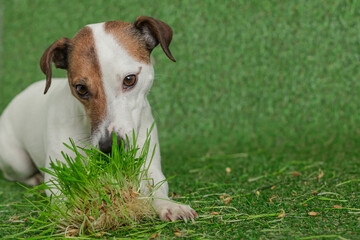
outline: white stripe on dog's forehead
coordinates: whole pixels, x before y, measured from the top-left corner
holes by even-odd
[[[152,84],[153,78],[153,69],[150,60],[150,56],[145,54],[144,58],[136,54],[142,53],[149,54],[145,48],[140,50],[143,46],[136,41],[128,30],[116,34],[124,34],[120,38],[106,27],[107,22],[98,24],[88,25],[93,31],[96,52],[101,70],[104,89],[106,98],[108,112],[104,124],[110,124],[116,122],[120,126],[114,126],[114,131],[121,129],[130,129],[134,127],[133,125],[136,117],[132,116],[136,113],[143,103],[138,101],[144,101],[145,96]],[[130,74],[139,74],[138,78],[138,82],[134,88],[127,92],[123,90],[123,79]],[[122,44],[121,39],[133,41],[132,46],[139,47],[138,51],[135,49],[129,49],[129,42]],[[144,61],[148,56],[149,62]],[[107,127],[103,125],[102,127]]]
[[[102,74],[102,79],[107,100],[108,103],[111,103],[117,94],[121,85],[121,80],[128,74],[133,72],[139,63],[124,49],[116,40],[113,34],[110,34],[105,31],[105,23],[101,23],[88,26],[92,28],[94,35],[96,49]]]

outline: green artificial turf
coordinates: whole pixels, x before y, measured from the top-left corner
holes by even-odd
[[[177,175],[169,181],[170,190],[178,201],[191,203],[201,216],[195,224],[181,222],[164,224],[159,221],[132,229],[122,229],[114,235],[120,237],[145,237],[160,232],[159,239],[170,239],[178,236],[207,239],[316,239],[360,239],[360,6],[360,1],[181,1],[174,0],[152,1],[86,0],[78,1],[2,0],[2,24],[0,106],[1,112],[12,98],[31,83],[44,78],[39,66],[39,60],[43,52],[52,42],[61,37],[71,37],[86,24],[112,20],[134,21],[138,15],[147,15],[167,22],[175,33],[170,48],[177,62],[173,64],[158,47],[154,52],[156,80],[148,97],[158,126],[164,173],[167,177]],[[31,221],[21,222],[26,218],[37,215],[32,208],[18,206],[27,204],[23,196],[32,197],[21,186],[0,179],[0,238],[22,231],[31,225]],[[64,71],[56,70],[53,76],[66,76]],[[318,212],[317,216],[309,216],[308,212]],[[225,167],[231,168],[231,172],[226,174]],[[231,201],[226,204],[223,200],[229,197]],[[38,235],[30,232],[25,237]]]

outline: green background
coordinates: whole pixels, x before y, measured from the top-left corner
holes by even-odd
[[[208,192],[226,192],[240,197],[234,207],[249,214],[259,214],[277,209],[266,206],[271,195],[289,195],[294,189],[304,197],[296,200],[283,200],[282,209],[292,213],[282,225],[278,226],[279,232],[262,230],[270,228],[267,221],[248,221],[244,224],[235,224],[238,234],[232,235],[232,228],[218,220],[210,224],[190,226],[193,231],[205,233],[204,238],[225,236],[239,238],[305,237],[324,233],[332,236],[359,237],[360,221],[358,215],[347,212],[325,214],[315,220],[307,218],[306,210],[298,210],[298,204],[314,190],[326,188],[326,192],[334,192],[337,200],[345,199],[349,208],[359,207],[360,144],[360,1],[352,1],[153,1],[39,0],[2,0],[2,36],[1,53],[0,112],[22,90],[31,83],[44,78],[39,66],[39,60],[44,50],[54,41],[62,37],[71,37],[82,27],[87,24],[113,20],[134,21],[137,16],[146,15],[162,20],[172,27],[174,34],[170,48],[177,62],[172,64],[159,47],[152,53],[156,60],[154,85],[148,96],[158,125],[165,176],[177,175],[176,179],[170,181],[170,189],[184,194],[194,192],[210,183],[217,187]],[[262,187],[280,182],[285,185],[283,189],[264,197],[263,204],[254,207],[246,194]],[[18,187],[0,179],[3,202],[7,204],[22,196]],[[195,205],[203,214],[210,212],[206,209],[219,199]],[[291,172],[303,168],[302,178],[294,182]],[[327,200],[318,200],[318,211],[331,207],[322,205]],[[54,77],[66,76],[65,71],[55,70]],[[340,188],[335,185],[349,180],[355,181]],[[230,176],[225,173],[225,167],[232,167],[232,172]],[[264,177],[254,182],[248,180],[259,175]],[[320,171],[325,173],[323,178],[315,179]],[[171,230],[167,229],[163,236],[172,236]],[[195,198],[200,197],[209,193],[204,190]],[[336,226],[330,225],[335,221],[341,222]],[[4,214],[4,220],[13,213]]]
[[[169,146],[173,146],[172,151],[186,151],[185,155],[201,154],[211,150],[228,152],[247,151],[262,149],[272,151],[287,148],[297,151],[309,151],[327,146],[351,150],[356,147],[360,139],[359,130],[360,115],[356,114],[359,109],[359,39],[360,31],[358,2],[345,3],[322,1],[286,2],[278,1],[225,1],[221,3],[214,1],[130,1],[38,1],[12,0],[3,2],[3,28],[1,94],[1,110],[17,94],[31,83],[44,78],[39,66],[39,60],[44,50],[54,41],[64,36],[71,37],[86,24],[112,20],[134,21],[138,15],[146,15],[163,20],[173,28],[174,34],[171,49],[177,60],[175,64],[168,60],[159,47],[154,53],[156,80],[149,97],[160,131],[160,138],[166,152]],[[53,76],[66,76],[65,71],[59,70]]]

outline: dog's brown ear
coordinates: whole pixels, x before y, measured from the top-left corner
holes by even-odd
[[[134,25],[142,34],[146,43],[148,49],[151,51],[160,43],[163,50],[170,60],[176,62],[169,49],[169,46],[172,39],[173,34],[172,30],[169,25],[159,20],[149,17],[144,16],[140,16],[135,19]]]
[[[46,76],[46,85],[45,89],[44,94],[46,94],[51,84],[52,72],[51,63],[54,62],[56,68],[67,69],[68,67],[68,50],[69,42],[70,40],[66,38],[60,38],[62,39],[56,41],[46,49],[41,58],[40,63],[40,67],[42,71]]]

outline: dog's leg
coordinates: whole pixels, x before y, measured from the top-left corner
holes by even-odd
[[[28,154],[20,145],[13,136],[5,136],[5,131],[2,131],[0,137],[0,168],[5,178],[11,181],[17,181],[22,183],[26,185],[35,186],[41,184],[43,177],[40,173]]]
[[[144,181],[142,184],[142,189],[146,194],[148,191],[149,184],[154,186],[156,190],[153,195],[154,199],[153,202],[153,206],[161,219],[167,221],[175,221],[181,219],[185,221],[189,219],[193,220],[193,219],[198,217],[197,213],[188,205],[180,204],[170,200],[168,196],[168,184],[165,180],[165,177],[162,172],[161,167],[160,150],[159,146],[157,129],[155,125],[151,133],[151,138],[149,150],[149,154],[146,166],[149,166],[148,171],[148,175],[149,181]],[[156,145],[154,156],[149,167],[150,156],[155,145]],[[140,136],[139,136],[139,140],[145,138]]]
[[[168,196],[168,182],[163,182],[165,178],[161,170],[150,168],[149,171],[149,178],[152,178],[155,186],[160,183],[162,185],[155,191],[154,195],[153,206],[161,219],[167,221],[174,221],[182,219],[186,222],[189,219],[193,220],[198,217],[196,211],[192,209],[189,205],[180,204],[170,200]]]

